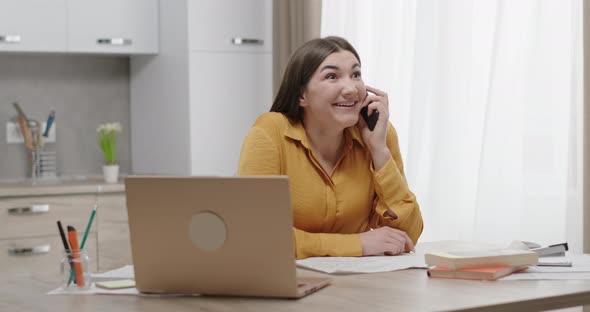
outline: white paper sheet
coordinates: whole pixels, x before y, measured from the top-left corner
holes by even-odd
[[[47,293],[47,295],[95,295],[99,294],[104,295],[143,295],[135,288],[113,289],[110,290],[97,287],[93,284],[87,290],[78,290],[74,288],[66,289],[62,287],[53,290]],[[92,278],[98,281],[126,279],[134,279],[134,270],[132,265],[126,265],[126,266],[113,270],[102,273],[97,273],[91,274]]]
[[[47,295],[131,295],[149,297],[191,297],[200,296],[200,294],[176,294],[172,293],[168,294],[159,294],[141,293],[135,288],[113,289],[105,289],[96,287],[94,283],[88,289],[82,290],[78,290],[74,288],[68,289],[61,287],[48,292]],[[126,265],[126,266],[113,270],[102,273],[98,273],[92,274],[92,278],[98,280],[109,280],[130,279],[134,279],[134,270],[133,265]]]
[[[92,274],[92,277],[96,279],[134,279],[134,270],[133,265],[127,265],[125,266],[117,269],[102,273],[96,273]]]
[[[77,290],[65,289],[61,287],[53,290],[47,293],[47,295],[94,295],[98,294],[117,295],[140,295],[136,288],[114,289],[111,290],[99,288],[92,284],[92,286],[85,290]]]
[[[99,288],[93,284],[90,288],[86,290],[69,290],[61,288],[61,287],[53,290],[47,293],[47,295],[130,295],[148,297],[194,297],[201,296],[198,294],[176,294],[172,293],[168,294],[157,294],[141,293],[135,288],[116,289],[110,290]]]
[[[315,257],[297,260],[297,266],[303,268],[331,274],[373,273],[400,270],[411,268],[428,268],[424,261],[424,254],[418,253],[411,253],[397,256],[383,256],[361,257]]]

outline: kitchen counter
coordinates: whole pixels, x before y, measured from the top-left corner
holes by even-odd
[[[50,195],[75,194],[108,193],[124,192],[124,177],[120,177],[118,183],[110,184],[106,184],[102,176],[84,177],[63,177],[53,180],[40,181],[33,183],[31,179],[26,179],[0,180],[0,198],[7,197],[37,196]]]

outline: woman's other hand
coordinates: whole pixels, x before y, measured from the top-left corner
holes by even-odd
[[[363,256],[378,255],[378,254],[395,255],[403,253],[406,245],[410,251],[415,251],[413,243],[407,234],[403,231],[386,226],[365,232],[360,234],[361,244],[362,244]]]

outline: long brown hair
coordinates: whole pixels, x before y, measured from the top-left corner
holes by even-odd
[[[314,39],[305,43],[293,53],[286,68],[281,84],[270,111],[282,113],[288,117],[290,121],[295,123],[303,121],[303,109],[299,104],[300,98],[313,74],[321,64],[330,54],[344,50],[351,52],[356,57],[360,64],[361,60],[358,54],[352,45],[346,39],[339,37],[332,36],[323,38]]]

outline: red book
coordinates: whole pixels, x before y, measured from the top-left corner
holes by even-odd
[[[428,270],[427,271],[428,276],[434,278],[448,278],[459,279],[482,280],[495,280],[513,273],[527,268],[527,266],[510,266],[501,265],[497,266],[493,266],[478,268],[469,268],[453,270],[453,269],[442,267],[434,267]]]

